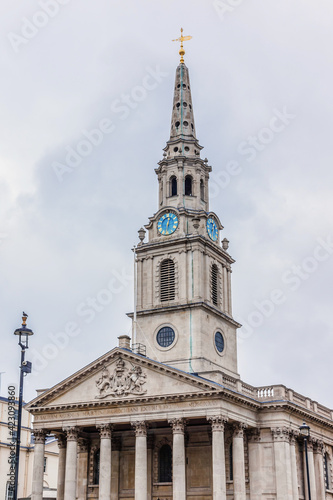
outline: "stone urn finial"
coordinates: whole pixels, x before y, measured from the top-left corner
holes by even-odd
[[[146,232],[144,228],[141,227],[138,231],[140,241],[139,245],[143,244],[143,240],[145,239]]]
[[[227,251],[229,247],[229,240],[226,238],[225,237],[222,241],[222,246],[223,250]]]

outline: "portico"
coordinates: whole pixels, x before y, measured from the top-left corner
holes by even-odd
[[[302,442],[299,437],[299,409],[289,401],[280,404],[280,412],[285,405],[291,410],[292,419],[283,417],[278,426],[268,397],[259,398],[260,390],[251,389],[256,398],[248,396],[251,387],[240,382],[238,392],[192,374],[187,374],[121,348],[116,348],[99,360],[40,396],[29,404],[35,418],[35,458],[32,500],[42,500],[44,445],[46,434],[53,434],[58,437],[59,449],[58,500],[117,500],[123,498],[138,500],[164,499],[185,500],[193,499],[226,500],[231,493],[236,500],[259,499],[260,494],[275,489],[277,500],[297,500],[304,481]],[[319,435],[321,431],[319,423],[309,447],[313,451],[310,458],[314,497],[323,500],[323,462],[324,444]],[[142,383],[130,386],[126,373],[140,373]],[[123,386],[119,378],[117,385],[100,387],[100,381],[115,380],[115,374],[123,376]],[[303,411],[309,419],[309,412],[304,406]]]

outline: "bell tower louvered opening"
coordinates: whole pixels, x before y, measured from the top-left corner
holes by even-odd
[[[165,259],[160,266],[160,298],[162,302],[174,300],[175,298],[175,265],[172,259]]]
[[[218,306],[218,269],[216,264],[213,264],[211,268],[211,295],[212,303],[217,306]]]

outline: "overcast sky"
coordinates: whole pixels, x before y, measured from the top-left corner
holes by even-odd
[[[22,309],[29,314],[29,326],[34,331],[27,357],[34,363],[34,373],[25,379],[25,400],[35,397],[35,389],[50,387],[115,346],[119,335],[130,333],[131,323],[125,313],[133,310],[132,247],[138,242],[137,231],[157,209],[157,179],[154,171],[169,135],[175,70],[179,60],[178,45],[170,41],[179,36],[180,27],[194,39],[186,43],[186,61],[190,74],[197,135],[212,168],[210,208],[218,214],[224,226],[223,236],[230,240],[230,253],[236,260],[232,276],[234,317],[245,326],[239,331],[239,372],[243,380],[257,386],[281,383],[333,409],[332,372],[333,332],[332,304],[333,244],[332,213],[332,122],[333,112],[332,87],[333,6],[330,0],[233,0],[215,1],[43,0],[15,3],[2,0],[0,7],[1,30],[0,133],[0,270],[1,276],[0,305],[2,396],[6,395],[7,383],[18,381],[19,349],[13,330],[20,326]],[[90,301],[98,298],[94,314],[83,315]],[[112,297],[105,292],[113,282]]]

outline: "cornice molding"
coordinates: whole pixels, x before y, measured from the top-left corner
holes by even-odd
[[[137,310],[137,316],[142,316],[161,313],[162,314],[168,311],[179,311],[187,309],[201,308],[205,309],[226,321],[237,328],[243,326],[225,313],[206,302],[202,301],[198,301],[190,303],[179,304],[181,303],[165,306],[159,306],[154,308],[141,310]],[[127,317],[133,318],[133,313],[127,313]]]

